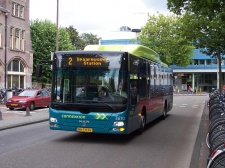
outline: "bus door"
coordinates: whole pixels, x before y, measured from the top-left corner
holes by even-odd
[[[138,111],[137,109],[137,105],[139,100],[138,89],[138,77],[135,75],[130,74],[130,116],[132,116],[137,115]]]

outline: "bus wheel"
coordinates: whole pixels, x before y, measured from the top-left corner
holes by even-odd
[[[163,120],[165,119],[167,114],[166,113],[166,107],[164,107],[163,114],[161,117],[162,121]]]
[[[137,135],[141,135],[143,133],[146,123],[145,119],[145,115],[143,114],[142,113],[140,120],[140,127],[137,131]]]

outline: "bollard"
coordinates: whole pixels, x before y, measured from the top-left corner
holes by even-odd
[[[30,114],[30,110],[28,106],[26,109],[26,116],[32,116]]]
[[[2,112],[0,110],[0,120],[3,120],[2,116]]]

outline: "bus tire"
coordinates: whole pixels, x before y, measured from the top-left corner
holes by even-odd
[[[165,120],[167,115],[167,110],[166,105],[163,110],[163,113],[161,117],[162,120]]]
[[[145,115],[142,113],[141,117],[140,121],[141,119],[140,123],[140,127],[137,131],[137,133],[136,131],[137,135],[141,135],[143,133],[146,123]]]

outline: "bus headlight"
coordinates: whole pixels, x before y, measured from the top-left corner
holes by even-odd
[[[50,120],[50,122],[58,122],[56,118],[51,117]]]
[[[115,121],[113,125],[116,126],[124,126],[125,125],[123,121]]]

